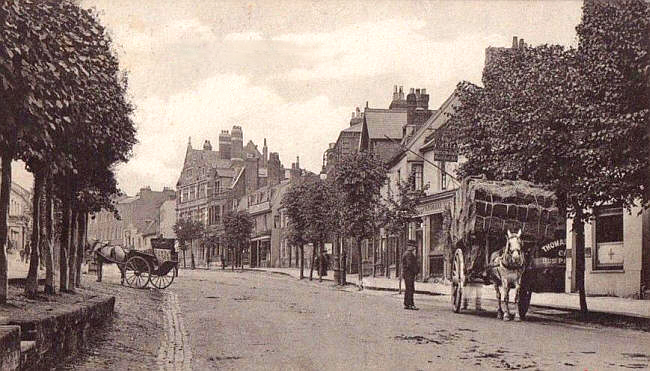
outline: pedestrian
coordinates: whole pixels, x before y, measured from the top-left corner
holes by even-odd
[[[401,260],[402,264],[402,274],[405,284],[404,305],[404,309],[413,310],[419,310],[414,304],[413,296],[415,289],[414,285],[416,276],[419,272],[419,266],[415,254],[416,242],[409,240],[407,243],[407,250],[403,255]]]

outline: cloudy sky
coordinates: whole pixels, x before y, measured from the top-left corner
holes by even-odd
[[[203,0],[82,0],[82,6],[96,9],[112,37],[123,68],[129,72],[130,94],[136,106],[135,118],[139,142],[130,161],[117,168],[120,187],[129,194],[135,194],[140,187],[148,185],[157,190],[165,186],[174,187],[181,169],[188,138],[196,149],[208,138],[216,149],[219,131],[242,125],[245,142],[252,140],[260,146],[266,137],[271,151],[279,152],[281,160],[287,167],[299,155],[301,165],[317,173],[320,169],[323,151],[348,124],[350,113],[368,100],[370,107],[388,108],[394,84],[427,89],[430,95],[430,108],[437,109],[461,79],[479,83],[486,46],[509,46],[514,35],[522,37],[530,44],[555,43],[576,46],[575,27],[580,20],[581,2],[559,1],[532,2],[406,1],[234,1],[222,2]],[[15,180],[29,186],[29,175],[15,165]]]

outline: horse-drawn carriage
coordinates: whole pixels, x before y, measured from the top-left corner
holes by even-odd
[[[451,262],[452,304],[454,312],[460,312],[461,308],[467,308],[468,299],[466,295],[473,291],[476,295],[480,290],[480,284],[494,284],[498,303],[498,316],[511,319],[508,303],[509,290],[514,289],[520,319],[525,318],[533,292],[557,291],[558,286],[563,285],[564,274],[565,220],[560,216],[555,198],[552,192],[526,181],[490,181],[474,178],[466,178],[456,193],[454,202],[446,212],[447,228],[449,233],[447,254]],[[506,305],[505,317],[501,307],[501,295]]]
[[[151,240],[152,248],[148,250],[127,249],[120,246],[104,244],[99,243],[93,248],[93,252],[97,266],[97,280],[101,282],[102,276],[102,265],[105,263],[113,263],[117,265],[121,273],[121,283],[134,288],[145,288],[150,283],[155,287],[159,289],[167,288],[174,280],[177,275],[178,263],[177,255],[174,248],[174,239],[169,239],[160,238]]]

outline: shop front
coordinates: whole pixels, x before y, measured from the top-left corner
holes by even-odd
[[[269,267],[270,261],[270,255],[271,237],[270,233],[264,235],[255,237],[256,238],[251,239],[249,249],[249,257],[250,267]]]
[[[444,224],[444,213],[447,207],[452,207],[455,194],[455,190],[448,190],[450,191],[439,192],[424,198],[417,207],[417,212],[420,219],[420,228],[415,227],[413,236],[418,242],[418,257],[421,261],[422,265],[422,280],[427,281],[433,279],[443,279],[448,276],[450,267],[449,262],[445,255],[447,240],[447,235]]]

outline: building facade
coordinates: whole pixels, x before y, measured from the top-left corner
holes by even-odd
[[[115,205],[119,215],[118,220],[112,212],[103,210],[91,216],[88,225],[88,239],[103,241],[115,245],[119,245],[140,250],[151,249],[150,239],[160,236],[160,209],[164,203],[175,199],[177,193],[172,189],[166,187],[161,191],[152,191],[150,187],[144,187],[133,197],[123,196],[115,200]]]
[[[8,242],[7,251],[23,251],[30,241],[32,200],[32,196],[31,192],[13,181],[10,188],[9,205],[7,223],[7,238]]]

